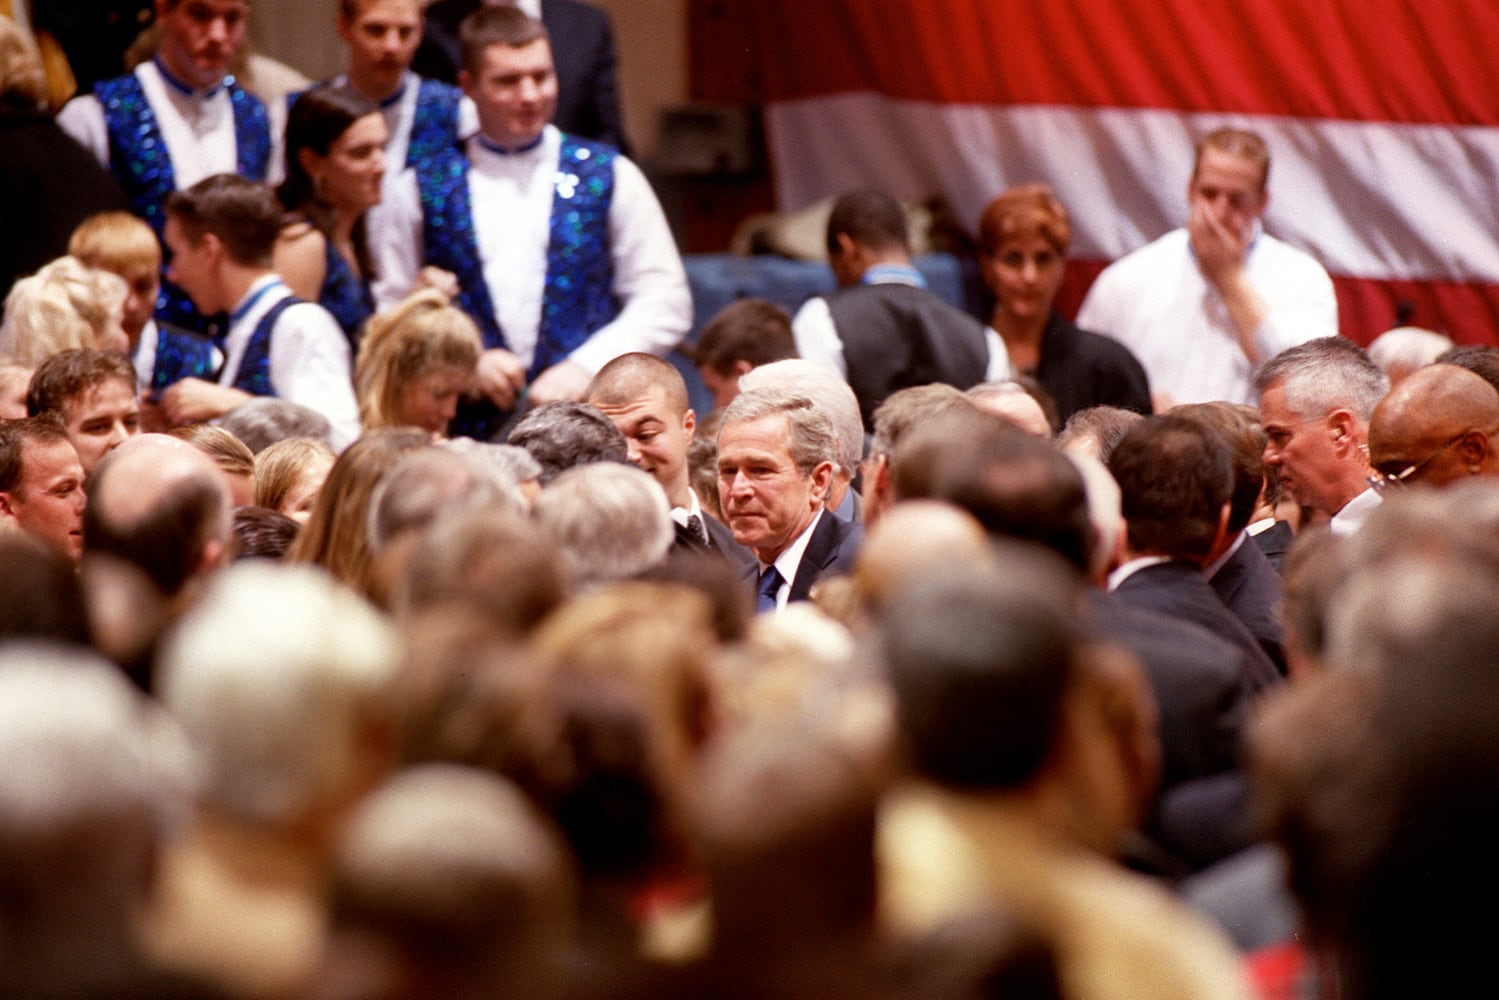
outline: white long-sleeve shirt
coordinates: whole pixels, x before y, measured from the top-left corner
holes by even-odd
[[[476,136],[464,144],[470,164],[468,180],[474,225],[485,281],[510,350],[529,366],[538,340],[546,276],[555,181],[562,133],[548,125],[538,146],[526,151],[506,154],[493,151]],[[613,292],[621,304],[621,313],[571,353],[570,358],[592,374],[618,355],[638,350],[663,356],[685,336],[691,325],[692,303],[683,266],[664,214],[644,175],[634,163],[620,155],[614,159],[614,189],[608,216],[608,239],[614,270]],[[377,267],[383,279],[377,293],[382,307],[392,304],[410,287],[425,260],[420,199],[415,172],[407,170],[392,191],[388,215],[392,228],[376,242]]]

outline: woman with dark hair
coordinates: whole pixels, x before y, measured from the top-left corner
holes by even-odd
[[[380,201],[385,168],[384,150],[389,132],[379,108],[348,87],[321,87],[304,93],[290,108],[286,129],[286,175],[276,192],[289,217],[275,251],[275,266],[293,292],[326,308],[339,322],[355,346],[365,320],[375,311],[370,285],[373,276],[364,234],[364,214]]]

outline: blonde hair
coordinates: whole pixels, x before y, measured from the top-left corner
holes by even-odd
[[[288,494],[303,478],[314,461],[321,458],[331,464],[335,459],[335,452],[324,442],[315,438],[299,437],[275,442],[261,451],[254,459],[255,501],[257,506],[279,511]]]
[[[0,107],[8,109],[45,110],[50,97],[42,59],[31,37],[11,17],[0,15]]]
[[[33,367],[62,350],[83,348],[98,349],[111,322],[117,323],[128,288],[120,276],[89,267],[74,257],[65,256],[48,263],[34,275],[17,281],[5,299],[4,321],[0,328],[0,352],[21,364]]]
[[[372,555],[369,549],[366,528],[371,497],[379,482],[405,453],[429,446],[428,434],[417,429],[382,429],[366,433],[346,449],[335,462],[319,493],[308,524],[299,534],[287,556],[287,561],[312,563],[322,567],[335,578],[365,594],[373,593]]]
[[[171,429],[167,433],[171,436],[184,440],[209,456],[218,468],[232,476],[253,477],[255,469],[255,457],[248,447],[229,431],[216,425],[204,423],[195,423]]]
[[[354,380],[362,425],[368,429],[403,426],[396,412],[401,391],[413,380],[439,367],[456,367],[473,373],[483,349],[477,325],[462,311],[448,304],[446,297],[431,289],[413,294],[394,308],[375,315],[368,321],[355,364]]]
[[[90,267],[117,273],[139,269],[159,270],[162,263],[161,247],[154,232],[145,222],[128,212],[113,211],[95,214],[84,220],[72,233],[68,245],[68,253]]]

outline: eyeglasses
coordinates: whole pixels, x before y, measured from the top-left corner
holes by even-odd
[[[1376,469],[1374,474],[1367,478],[1368,485],[1382,494],[1386,489],[1399,488],[1416,479],[1423,468],[1470,434],[1477,432],[1489,436],[1495,433],[1499,428],[1492,429],[1468,428],[1454,437],[1420,461],[1408,465],[1396,472],[1383,472]]]

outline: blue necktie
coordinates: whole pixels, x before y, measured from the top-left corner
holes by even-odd
[[[756,611],[759,613],[777,610],[777,597],[784,578],[772,564],[760,575]]]

